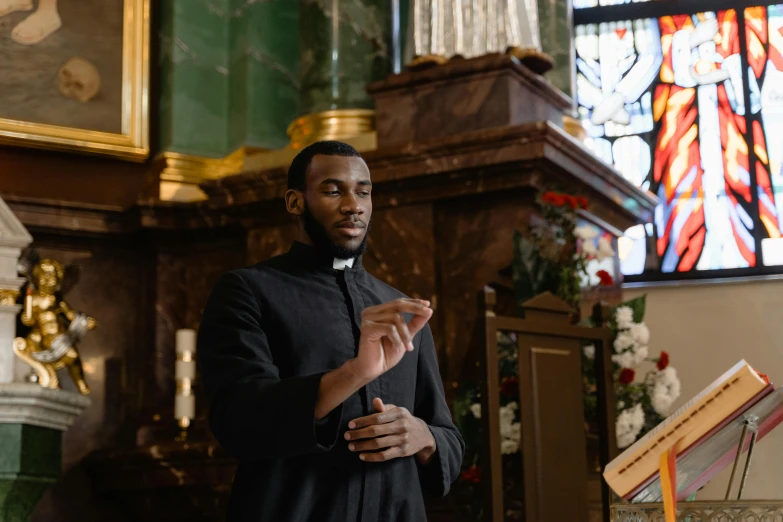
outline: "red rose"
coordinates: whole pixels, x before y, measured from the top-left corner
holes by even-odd
[[[579,208],[583,209],[587,209],[589,203],[587,199],[588,198],[586,198],[582,196],[577,196],[576,199]]]
[[[518,387],[519,385],[517,377],[510,377],[503,379],[500,386],[500,390],[502,394],[507,396],[514,397],[518,395]]]
[[[614,283],[612,276],[605,270],[600,270],[596,272],[596,276],[599,278],[601,286],[612,286]]]
[[[625,368],[620,372],[619,379],[619,383],[627,385],[632,383],[635,377],[635,371],[631,369]]]
[[[562,203],[562,199],[560,195],[554,192],[548,191],[543,194],[540,200],[544,203],[556,206],[560,206]]]
[[[578,203],[576,198],[572,196],[568,195],[563,195],[564,200],[566,204],[571,207],[572,210],[576,210],[578,207]]]
[[[462,472],[461,477],[464,480],[475,484],[481,481],[481,470],[478,466],[474,465]]]
[[[662,350],[656,365],[659,371],[661,371],[668,367],[669,363],[669,356],[667,352]]]

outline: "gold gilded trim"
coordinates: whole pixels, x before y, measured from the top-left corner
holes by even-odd
[[[7,289],[0,289],[0,305],[11,306],[15,304],[18,297],[20,293],[19,290]]]
[[[587,131],[583,126],[580,120],[577,119],[570,116],[564,115],[563,118],[563,127],[566,132],[578,140],[584,142],[587,137]]]
[[[296,119],[288,126],[287,133],[290,139],[290,148],[301,149],[319,140],[341,140],[371,133],[375,131],[375,111],[366,109],[338,109],[309,114]]]
[[[547,54],[535,48],[511,47],[507,49],[506,53],[520,61],[525,66],[537,74],[543,74],[553,68],[553,59]]]
[[[149,130],[150,0],[123,0],[123,44],[121,126],[121,133],[109,133],[0,118],[0,143],[37,148],[75,151],[116,157],[141,162],[149,156]]]
[[[173,152],[164,152],[155,159],[160,171],[159,199],[167,201],[197,201],[206,199],[206,195],[199,189],[198,184],[207,179],[218,179],[242,171],[245,158],[250,151],[256,151],[257,149],[242,147],[223,158],[211,158]]]
[[[377,149],[377,134],[375,130],[375,111],[366,109],[339,109],[310,114],[298,118],[291,123],[287,130],[290,141],[289,145],[282,149],[257,153],[247,154],[242,170],[247,171],[284,167],[286,168],[301,149],[317,141],[324,140],[338,140],[349,144],[359,151],[364,152]]]

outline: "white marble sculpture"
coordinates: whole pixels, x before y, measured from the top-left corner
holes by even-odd
[[[420,61],[443,62],[455,56],[470,58],[492,53],[502,53],[514,50],[513,54],[532,52],[540,53],[541,47],[538,19],[537,0],[412,0],[409,20],[408,41],[406,47],[406,63],[411,64]]]

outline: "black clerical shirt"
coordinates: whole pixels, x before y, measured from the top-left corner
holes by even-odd
[[[414,338],[414,350],[405,354],[399,364],[366,386],[318,422],[314,416],[321,376],[357,355],[362,309],[406,296],[365,272],[358,257],[353,266],[335,271],[332,258],[318,254],[315,248],[296,242],[288,253],[247,268],[224,273],[217,282],[205,308],[199,330],[197,351],[203,380],[210,402],[210,427],[221,444],[239,460],[227,519],[231,522],[425,522],[423,495],[444,496],[459,473],[465,444],[454,425],[444,397],[431,331],[427,325]],[[344,437],[349,420],[372,414],[372,399],[378,397],[385,403],[404,407],[428,424],[438,447],[432,459],[423,466],[412,456],[377,463],[360,461],[358,453],[351,452]]]

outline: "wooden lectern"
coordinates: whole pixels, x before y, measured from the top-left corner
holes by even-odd
[[[482,359],[481,400],[484,468],[488,479],[484,481],[485,522],[500,522],[504,520],[499,401],[497,335],[499,331],[517,334],[519,389],[522,435],[521,453],[523,458],[525,521],[531,522],[571,521],[586,522],[588,518],[587,495],[588,476],[581,361],[582,341],[589,341],[595,345],[597,381],[599,437],[599,458],[602,467],[611,460],[615,447],[615,406],[610,348],[613,336],[609,327],[589,328],[569,324],[573,311],[565,302],[548,292],[523,302],[524,318],[501,316],[495,314],[496,294],[492,288],[486,286],[480,296],[480,316],[485,335],[485,347]],[[610,493],[606,484],[602,482],[603,519],[609,521]]]

